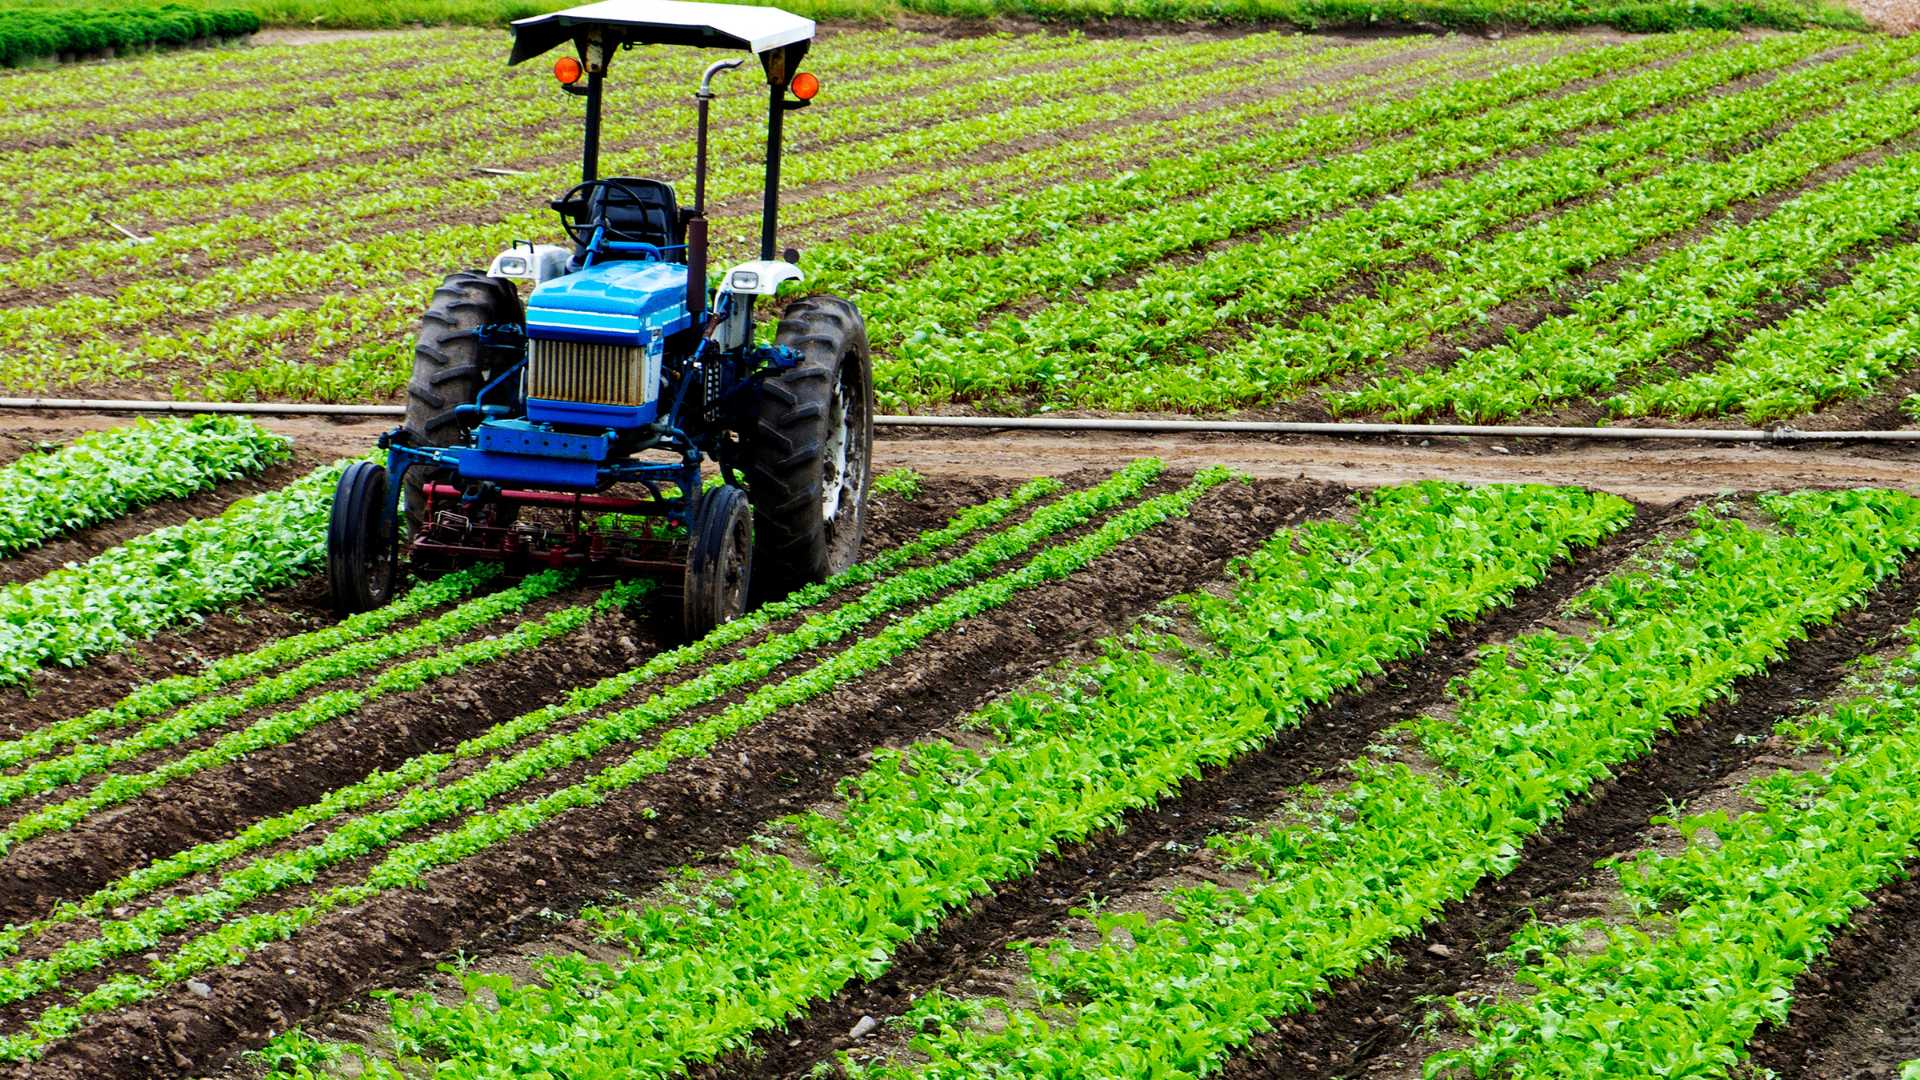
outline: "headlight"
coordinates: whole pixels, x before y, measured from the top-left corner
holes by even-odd
[[[528,261],[523,257],[504,257],[499,260],[499,270],[501,275],[512,277],[527,276],[529,269]]]
[[[731,277],[731,288],[736,291],[749,291],[757,290],[759,283],[759,274],[754,271],[735,271]]]

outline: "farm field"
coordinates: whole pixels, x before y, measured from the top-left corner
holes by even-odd
[[[666,419],[613,429],[486,404],[492,349],[547,349],[496,335],[538,322],[485,281],[442,289],[417,351],[445,378],[407,389],[424,308],[441,280],[520,239],[559,240],[547,202],[578,176],[580,110],[539,63],[509,70],[498,30],[324,31],[309,0],[274,0],[264,41],[0,73],[0,394],[389,406],[450,390],[435,417],[186,415],[151,418],[9,406],[0,430],[0,1076],[37,1080],[1342,1078],[1920,1079],[1920,468],[1920,249],[1920,36],[1881,35],[1800,0],[1687,6],[1697,22],[1826,23],[1818,28],[1337,33],[1097,22],[1118,0],[1078,4],[1091,32],[931,19],[952,0],[885,0],[894,24],[827,24],[807,61],[822,95],[788,122],[780,239],[800,248],[807,289],[857,300],[864,330],[827,305],[788,308],[779,350],[682,335],[649,374]],[[1568,425],[1574,436],[1261,438],[1210,431],[938,432],[920,420],[856,439],[866,343],[876,412],[962,416],[1201,417]],[[690,93],[711,53],[640,48],[619,56],[608,93],[606,174],[658,174],[691,189]],[[715,267],[747,256],[759,226],[764,97],[739,77],[714,103]],[[473,462],[564,462],[589,482],[440,467],[424,490],[358,486],[439,426],[503,441]],[[833,575],[766,560],[768,523],[834,517],[871,471],[863,537]],[[1607,441],[1599,426],[1855,431],[1815,445]],[[377,589],[381,498],[415,516],[393,595],[345,602],[341,582]],[[1534,22],[1675,18],[1670,6],[1526,3]],[[700,439],[667,482],[595,462],[683,452],[660,433],[683,420]],[[626,496],[666,482],[689,510],[685,530],[641,519]],[[1347,0],[1244,0],[1277,20],[1344,17]],[[527,0],[416,0],[454,22]],[[779,370],[748,392],[711,381],[747,361]],[[1501,5],[1445,0],[1461,20]]]
[[[513,579],[485,566],[417,583],[392,605],[339,621],[323,613],[324,491],[340,468],[247,421],[164,421],[102,431],[0,464],[9,491],[123,440],[142,440],[147,468],[115,477],[119,501],[180,519],[145,531],[18,514],[65,548],[66,567],[25,565],[0,588],[0,871],[0,1054],[24,1077],[519,1075],[530,1061],[577,1076],[928,1076],[1225,1075],[1507,1075],[1512,1062],[1554,1062],[1553,1076],[1709,1074],[1746,1059],[1791,1075],[1889,1075],[1920,1048],[1905,1006],[1920,917],[1904,872],[1920,854],[1920,807],[1912,807],[1920,644],[1920,498],[1885,487],[1638,499],[1556,484],[1418,482],[1360,489],[1137,460],[1027,479],[892,471],[878,490],[869,542],[854,569],[682,646],[667,643],[646,581],[611,584],[553,570]],[[164,490],[183,461],[229,468],[237,479]]]
[[[1063,34],[945,37],[928,32],[842,30],[813,54],[826,89],[818,107],[794,121],[782,226],[802,251],[809,288],[855,298],[871,323],[882,412],[1245,414],[1264,417],[1903,428],[1915,390],[1920,40],[1835,32],[1528,35],[1504,39],[1168,33],[1128,38],[1136,67],[1110,64],[1111,41]],[[1,201],[22,225],[0,242],[0,391],[12,394],[398,402],[417,314],[443,272],[482,262],[513,239],[557,236],[545,205],[575,168],[577,118],[543,71],[504,68],[499,35],[442,29],[328,43],[153,56],[116,66],[122,97],[109,104],[55,70],[0,73]],[[691,165],[685,95],[699,58],[639,52],[609,99],[610,163],[683,182]],[[721,94],[716,145],[719,250],[742,252],[757,211],[753,94]],[[425,114],[390,75],[434,71],[434,109]]]

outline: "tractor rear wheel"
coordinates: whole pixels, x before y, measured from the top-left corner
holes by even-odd
[[[328,537],[328,578],[333,605],[337,613],[347,615],[383,607],[393,596],[397,575],[395,538],[388,512],[391,496],[385,468],[365,461],[349,465],[338,480],[331,510]]]
[[[525,313],[513,282],[472,270],[450,274],[436,290],[422,318],[417,341],[403,427],[408,443],[417,446],[447,446],[460,443],[477,419],[456,413],[459,406],[473,404],[486,382],[505,367],[485,350],[475,332],[490,325],[523,326]],[[416,466],[405,473],[408,536],[415,535],[425,524],[425,485],[440,478]]]
[[[874,411],[870,354],[864,322],[855,305],[834,296],[804,298],[788,308],[778,325],[775,342],[799,353],[797,365],[761,381],[746,441],[750,451],[746,470],[753,502],[755,531],[754,589],[757,599],[771,600],[852,566],[862,544],[870,480]]]
[[[701,495],[690,529],[690,545],[682,595],[684,637],[689,641],[701,639],[721,624],[742,614],[746,606],[754,553],[754,525],[745,494],[739,487],[724,484]]]

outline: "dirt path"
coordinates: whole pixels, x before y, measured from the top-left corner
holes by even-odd
[[[1619,444],[1597,440],[1479,439],[1388,440],[1187,435],[1151,436],[1099,433],[998,433],[960,437],[883,433],[876,446],[875,467],[880,471],[909,467],[927,476],[1023,479],[1039,473],[1061,475],[1089,468],[1109,468],[1117,461],[1153,454],[1182,469],[1221,463],[1261,478],[1301,478],[1366,488],[1429,478],[1479,483],[1512,482],[1579,484],[1645,502],[1661,503],[1702,494],[1804,487],[1880,486],[1920,492],[1920,447],[1839,444],[1801,448],[1673,443]],[[295,417],[263,419],[264,426],[294,436],[302,449],[323,457],[365,454],[393,421]],[[120,416],[21,413],[8,417],[12,432],[52,440],[128,422]]]
[[[1849,0],[1849,4],[1871,22],[1883,29],[1897,33],[1906,33],[1920,30],[1920,0]]]

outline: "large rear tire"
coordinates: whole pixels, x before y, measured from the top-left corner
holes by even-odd
[[[456,414],[457,407],[474,403],[481,388],[505,366],[484,348],[474,332],[488,325],[524,325],[524,310],[513,282],[472,270],[450,274],[436,290],[422,320],[418,335],[403,427],[408,443],[418,446],[450,446],[462,441],[476,418]],[[425,484],[440,478],[417,466],[405,471],[407,534],[413,536],[425,525]]]
[[[382,466],[362,461],[347,466],[336,485],[328,532],[328,577],[333,606],[339,614],[348,615],[381,607],[392,599],[398,574],[397,554],[391,519],[387,515],[390,496],[386,470]]]
[[[747,473],[754,510],[755,540],[753,585],[757,599],[771,600],[848,568],[858,556],[863,537],[871,472],[874,410],[869,346],[863,319],[853,304],[833,296],[805,298],[789,307],[778,325],[775,342],[793,348],[801,358],[793,368],[762,380],[754,406]]]
[[[702,494],[690,533],[690,548],[683,586],[683,635],[690,642],[704,637],[715,628],[745,612],[754,556],[754,525],[744,491],[727,484]]]

